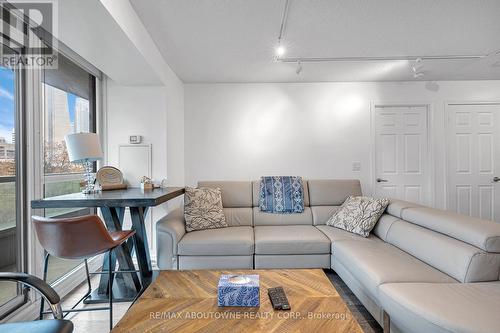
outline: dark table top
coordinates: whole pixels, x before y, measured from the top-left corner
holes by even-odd
[[[139,188],[129,188],[125,190],[120,190],[104,191],[93,194],[76,193],[52,197],[31,201],[31,207],[35,209],[44,208],[65,208],[88,207],[153,207],[184,194],[184,187],[167,187],[150,190],[143,190]]]

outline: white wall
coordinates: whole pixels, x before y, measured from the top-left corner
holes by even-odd
[[[121,48],[117,51],[127,54],[132,50],[140,55],[135,57],[137,61],[145,62],[160,80],[157,86],[146,85],[141,81],[135,83],[129,79],[118,81],[107,80],[103,95],[104,104],[105,128],[104,138],[106,149],[106,164],[117,166],[119,161],[118,146],[128,142],[129,135],[137,134],[143,136],[143,142],[152,144],[152,177],[156,182],[166,178],[169,185],[184,185],[184,85],[161,55],[154,42],[129,2],[123,1],[99,0],[133,47]],[[151,256],[156,254],[155,246],[154,225],[157,220],[167,213],[168,209],[179,205],[182,199],[180,198],[155,208],[147,216],[147,227]],[[121,70],[126,72],[129,65],[122,65]],[[133,60],[130,66],[135,65]]]
[[[119,157],[118,148],[120,144],[127,144],[129,135],[142,135],[143,143],[152,144],[152,177],[154,181],[168,180],[169,185],[184,185],[184,124],[183,85],[179,84],[173,89],[168,89],[164,86],[125,86],[119,85],[107,79],[106,94],[106,128],[107,164],[119,167]],[[168,209],[179,204],[179,200],[156,207],[148,214],[146,224],[150,249],[152,257],[156,256],[154,229],[155,222],[167,213]],[[130,223],[127,216],[126,225]]]
[[[118,85],[108,79],[106,103],[107,160],[109,165],[118,165],[118,145],[123,144],[128,144],[129,135],[142,135],[144,144],[152,144],[152,176],[154,180],[167,179],[170,186],[184,186],[184,104],[183,85],[181,84],[170,90],[163,86],[126,86]]]
[[[111,80],[106,93],[108,101],[107,109],[108,123],[112,124],[111,118],[121,118],[124,125],[122,129],[108,126],[108,140],[107,145],[110,150],[110,158],[113,158],[112,150],[117,149],[116,144],[117,139],[127,142],[128,135],[134,131],[138,134],[144,135],[146,140],[153,144],[153,175],[155,179],[167,178],[170,185],[184,185],[184,84],[172,70],[169,65],[164,59],[129,1],[99,0],[135,47],[141,55],[141,60],[145,60],[160,78],[162,85],[157,87],[135,85],[131,86],[127,83],[119,82],[115,85]],[[126,70],[127,66],[123,66],[122,70]],[[127,53],[127,49],[121,51]]]
[[[107,141],[108,153],[107,160],[109,165],[118,166],[119,159],[118,148],[120,144],[128,144],[129,135],[139,134],[143,136],[143,143],[152,144],[152,178],[160,180],[167,177],[167,153],[166,149],[167,135],[167,118],[166,95],[164,87],[159,86],[157,87],[120,86],[108,80],[107,91]]]
[[[311,178],[359,178],[366,193],[371,193],[371,140],[370,105],[374,102],[422,102],[432,104],[431,127],[435,159],[434,189],[436,194],[435,206],[444,207],[445,138],[444,115],[445,101],[500,101],[500,81],[466,81],[460,82],[439,82],[439,92],[427,90],[424,82],[377,83],[309,83],[243,84],[185,84],[185,124],[186,184],[194,185],[199,180],[251,180],[263,175],[291,174]],[[351,171],[353,161],[361,161],[362,168],[360,172]]]

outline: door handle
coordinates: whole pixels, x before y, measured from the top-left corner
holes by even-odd
[[[384,182],[388,182],[388,180],[379,178],[378,178],[375,180],[379,183]]]
[[[493,180],[493,182],[499,182],[500,181],[500,177],[494,177]]]

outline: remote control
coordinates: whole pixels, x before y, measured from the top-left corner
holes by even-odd
[[[284,290],[282,287],[277,287],[273,288],[269,288],[268,290],[268,294],[270,298],[273,308],[277,310],[290,310],[291,308],[290,306]]]

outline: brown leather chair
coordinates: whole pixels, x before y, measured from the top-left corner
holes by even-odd
[[[112,251],[126,241],[136,233],[132,230],[120,231],[108,231],[99,216],[95,215],[89,215],[73,218],[63,218],[57,219],[34,216],[32,218],[36,233],[41,244],[47,253],[45,259],[43,280],[46,282],[49,256],[52,256],[64,259],[84,259],[87,276],[88,290],[85,296],[81,299],[70,309],[62,311],[67,315],[70,312],[86,310],[86,309],[74,310],[76,306],[90,295],[91,291],[87,259],[102,253],[108,253],[109,257],[109,264],[108,271],[103,270],[102,274],[109,274],[108,284],[109,294],[109,307],[89,308],[88,310],[105,310],[109,309],[110,325],[110,331],[112,327],[112,307],[113,303],[112,294],[113,273],[112,260]],[[44,303],[42,298],[40,313],[40,319],[43,319],[44,309]]]

